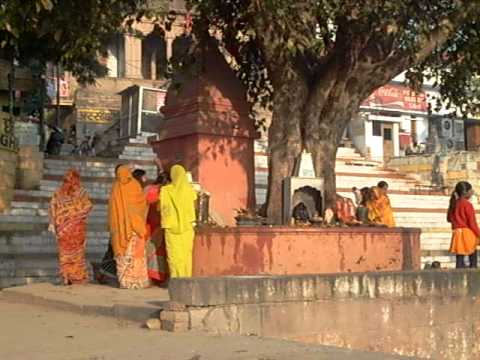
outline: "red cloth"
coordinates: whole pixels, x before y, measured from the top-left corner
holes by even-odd
[[[147,217],[147,227],[150,240],[147,244],[147,267],[149,278],[159,284],[167,280],[168,278],[168,270],[165,241],[163,234],[163,230],[160,226],[160,214],[158,210],[159,200],[161,190],[161,186],[157,185],[151,185],[146,188],[146,200],[149,205],[149,209]]]
[[[350,224],[356,221],[356,210],[352,200],[348,198],[343,197],[337,194],[336,201],[336,213],[337,219],[341,222],[345,224]]]
[[[447,219],[452,225],[452,230],[463,228],[467,228],[473,231],[474,234],[478,237],[480,237],[480,230],[478,227],[476,219],[475,212],[473,205],[466,198],[462,198],[457,200],[454,209],[447,214]]]

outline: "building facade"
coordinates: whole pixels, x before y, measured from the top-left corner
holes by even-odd
[[[67,90],[61,96],[61,104],[64,104],[61,122],[62,128],[68,133],[74,125],[78,142],[87,136],[91,136],[95,133],[102,133],[114,124],[119,119],[121,106],[121,93],[132,86],[136,86],[154,89],[166,89],[168,83],[167,76],[169,62],[191,30],[191,19],[187,16],[182,1],[170,1],[169,6],[169,14],[177,14],[174,16],[170,15],[163,21],[155,21],[147,19],[134,23],[132,33],[119,33],[113,37],[108,47],[107,56],[100,60],[108,69],[108,76],[96,80],[95,84],[89,85],[79,85],[72,76],[68,78]]]

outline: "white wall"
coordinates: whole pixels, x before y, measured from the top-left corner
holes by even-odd
[[[107,63],[108,73],[109,78],[110,77],[118,77],[118,65],[117,52],[117,48],[115,44],[113,44],[108,47]]]
[[[427,141],[428,135],[428,119],[426,118],[416,118],[417,122],[416,121],[418,143],[422,143]]]
[[[383,137],[381,136],[372,136],[369,138],[367,138],[368,147],[370,148],[371,159],[374,160],[378,161],[382,161],[383,159]]]
[[[393,138],[393,142],[394,156],[396,157],[400,156],[400,145],[399,136],[400,124],[398,123],[394,123],[393,126],[393,135],[392,133]]]
[[[366,124],[363,117],[360,113],[353,117],[349,125],[351,139],[353,143],[355,148],[359,151],[361,155],[365,156],[367,152],[366,145],[366,127],[365,129]]]

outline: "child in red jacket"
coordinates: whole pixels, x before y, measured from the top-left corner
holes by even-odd
[[[465,264],[464,259],[465,255],[469,255],[469,264],[470,268],[477,268],[477,253],[476,249],[480,235],[480,231],[477,224],[474,207],[469,200],[473,194],[473,189],[470,183],[464,181],[457,183],[454,191],[451,197],[447,217],[447,221],[452,224],[452,237],[450,249],[449,251],[456,254],[456,268],[464,268]]]

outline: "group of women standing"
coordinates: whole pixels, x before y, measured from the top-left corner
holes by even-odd
[[[170,172],[171,182],[165,173],[160,174],[154,184],[146,186],[140,177],[135,177],[128,164],[117,167],[108,206],[109,227],[117,280],[120,288],[136,289],[149,287],[152,283],[161,284],[171,277],[188,277],[192,275],[192,255],[193,249],[196,193],[189,181],[185,169],[179,165],[174,165]],[[56,234],[58,243],[60,271],[64,284],[88,283],[88,275],[85,257],[86,241],[86,220],[92,206],[86,191],[80,186],[80,175],[76,170],[69,170],[64,178],[64,183],[54,195],[50,205],[51,230]]]

